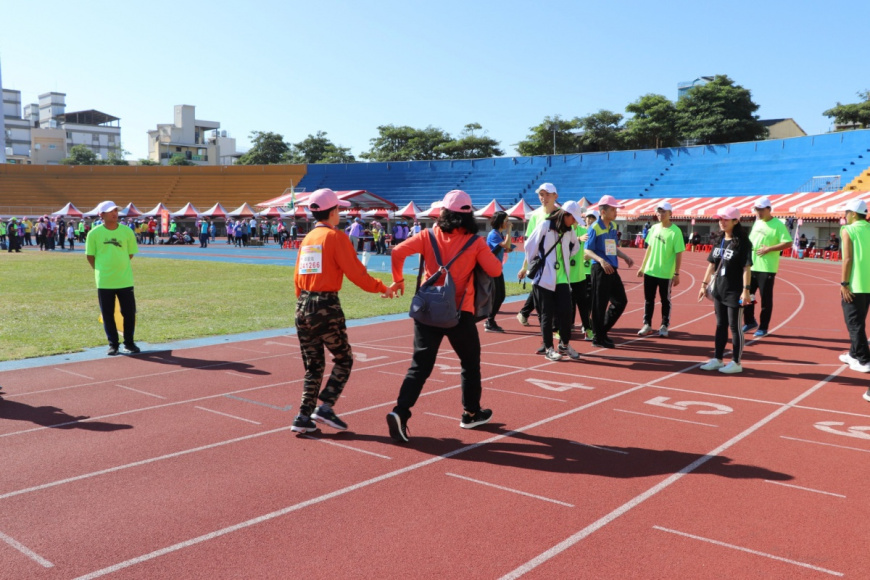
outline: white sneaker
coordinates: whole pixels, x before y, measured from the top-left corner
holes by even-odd
[[[870,402],[870,388],[868,388],[868,390],[864,393],[863,397],[866,401]]]
[[[548,360],[553,361],[561,361],[564,357],[551,347],[547,349],[545,356]]]
[[[666,325],[662,325],[659,330],[659,333],[658,333],[660,337],[667,337],[668,335],[668,326]]]
[[[572,346],[568,345],[559,344],[558,349],[559,354],[568,356],[572,359],[576,360],[580,358],[580,355]]]
[[[850,369],[859,372],[866,373],[870,373],[870,363],[865,364],[861,364],[859,361],[855,360],[854,362],[850,363]]]
[[[520,311],[517,315],[517,319],[522,326],[529,326],[528,319],[527,317],[523,316],[521,312]]]
[[[643,337],[643,336],[647,336],[654,333],[654,332],[650,325],[648,324],[644,324],[640,330],[638,331],[637,335]]]
[[[733,374],[742,372],[742,366],[738,363],[731,361],[726,365],[718,369],[721,373],[729,374]]]
[[[838,356],[840,361],[850,366],[853,362],[857,362],[857,359],[852,358],[849,353],[844,353]]]
[[[699,368],[702,370],[708,371],[717,370],[725,366],[721,360],[713,358]]]

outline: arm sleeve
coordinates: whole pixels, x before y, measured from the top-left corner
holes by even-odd
[[[392,249],[391,255],[392,273],[393,281],[396,282],[403,280],[403,266],[405,258],[410,255],[422,253],[424,243],[423,238],[429,234],[425,230],[419,234],[415,235],[399,244]]]
[[[372,293],[386,291],[386,286],[382,281],[369,275],[365,266],[360,262],[352,245],[349,239],[346,235],[340,234],[336,236],[337,245],[335,259],[345,276],[353,283],[363,290]]]
[[[525,242],[524,251],[527,262],[531,262],[533,258],[537,255],[540,244],[543,228],[542,226],[543,220],[528,236]]]

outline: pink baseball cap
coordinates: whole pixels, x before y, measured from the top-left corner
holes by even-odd
[[[434,204],[435,207],[439,207],[452,211],[462,213],[471,213],[473,209],[470,197],[467,193],[461,190],[452,190],[446,194],[443,200]]]
[[[605,205],[616,208],[623,208],[624,206],[617,201],[613,196],[609,195],[602,196],[597,205],[600,206]]]
[[[315,190],[308,199],[300,202],[300,205],[306,205],[315,211],[322,211],[330,209],[336,206],[347,207],[351,206],[350,201],[340,200],[333,190],[326,188]]]
[[[740,219],[741,215],[740,210],[734,207],[725,207],[720,209],[713,217],[719,219]]]

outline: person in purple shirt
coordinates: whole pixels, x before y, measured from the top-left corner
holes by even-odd
[[[359,240],[363,237],[364,231],[361,222],[359,218],[354,218],[354,220],[351,224],[346,230],[346,232],[349,236],[351,240],[354,250],[358,252],[358,246]]]

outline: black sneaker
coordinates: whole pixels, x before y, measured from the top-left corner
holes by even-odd
[[[386,417],[387,422],[390,435],[395,441],[402,442],[408,442],[409,440],[407,425],[407,421],[394,412],[390,412]]]
[[[310,418],[319,423],[323,423],[333,428],[340,430],[347,430],[347,424],[338,417],[331,408],[327,410],[322,409],[322,407],[318,407]]]
[[[547,347],[542,343],[540,347],[537,350],[535,354],[541,355],[545,355],[547,352]]]
[[[601,348],[615,348],[615,343],[610,339],[606,337],[602,338],[595,337],[592,341],[593,346]]]
[[[110,345],[107,351],[107,355],[111,356],[115,356],[119,354],[119,347],[116,345]]]
[[[131,354],[137,354],[141,352],[141,349],[136,345],[132,343],[130,344],[125,344],[124,347],[127,352]]]
[[[504,329],[497,324],[493,322],[494,323],[485,322],[484,327],[485,332],[489,332],[504,333]]]
[[[301,416],[297,416],[292,425],[291,430],[295,432],[305,433],[317,431],[318,428],[315,422],[309,417]]]
[[[460,427],[467,429],[471,429],[487,423],[492,419],[492,411],[489,409],[481,409],[474,415],[464,412],[461,418]]]

